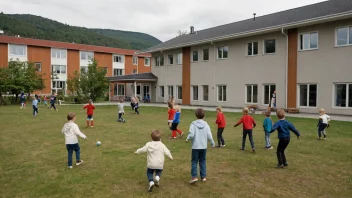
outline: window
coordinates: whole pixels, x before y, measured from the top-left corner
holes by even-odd
[[[209,86],[207,85],[203,85],[202,87],[203,97],[203,101],[209,101]]]
[[[114,84],[114,96],[117,96],[117,84]]]
[[[193,62],[197,62],[198,60],[198,51],[193,51],[192,54],[192,60]]]
[[[146,66],[150,66],[150,58],[144,58],[144,65]]]
[[[133,69],[132,72],[132,74],[137,74],[137,70],[135,69]]]
[[[318,33],[316,32],[312,32],[314,33],[309,33],[301,34],[300,37],[300,50],[305,50],[318,49]]]
[[[276,89],[276,85],[264,85],[264,105],[269,105],[271,101],[271,99],[273,94]]]
[[[264,54],[272,54],[276,52],[276,40],[272,39],[268,40],[265,40],[264,43]]]
[[[168,95],[169,97],[173,97],[174,95],[174,89],[173,88],[175,87],[171,86],[168,86]]]
[[[300,91],[300,96],[299,94],[300,99],[299,102],[300,102],[299,106],[304,107],[316,107],[317,105],[317,85],[315,84],[301,84],[303,85],[299,85]]]
[[[57,74],[66,74],[66,66],[64,65],[52,65],[52,71]]]
[[[164,66],[164,57],[162,57],[164,56],[160,57],[160,66]]]
[[[124,70],[122,69],[114,69],[114,76],[119,76],[124,75]]]
[[[65,88],[65,83],[67,82],[63,81],[52,81],[52,88],[55,89],[61,89]]]
[[[182,64],[182,53],[178,53],[177,56],[177,62],[175,63],[179,64]]]
[[[258,101],[258,89],[257,85],[246,85],[246,103],[257,103]]]
[[[113,56],[113,61],[116,63],[123,63],[123,57],[118,55],[114,55],[116,56]]]
[[[192,99],[193,101],[197,101],[198,99],[198,86],[192,86]]]
[[[117,95],[120,96],[124,96],[125,94],[125,85],[123,84],[118,84],[117,87]]]
[[[81,60],[92,60],[94,56],[94,53],[92,52],[85,52],[81,51]]]
[[[177,86],[177,99],[182,100],[182,86]]]
[[[218,59],[224,59],[228,58],[228,47],[226,46],[222,46],[224,47],[218,47]]]
[[[160,66],[160,57],[155,57],[155,66]]]
[[[203,49],[203,61],[208,61],[209,59],[209,49]]]
[[[352,45],[352,26],[348,26],[350,27],[345,27],[337,28],[336,37],[336,42],[337,46]]]
[[[138,65],[138,57],[133,57],[133,65]]]
[[[81,66],[81,74],[82,72],[87,73],[88,71],[88,66]]]
[[[248,43],[247,46],[247,51],[248,49],[247,55],[250,56],[258,55],[258,42],[250,42],[252,43]]]
[[[335,84],[335,106],[338,107],[352,107],[352,83],[348,83],[350,84]]]
[[[160,97],[164,97],[164,86],[160,86]]]
[[[218,88],[218,102],[225,102],[226,100],[226,90],[227,86],[225,85],[220,85],[216,88]]]
[[[22,45],[15,45],[9,44],[9,51],[10,55],[24,56],[28,55],[26,53],[26,46]]]
[[[140,86],[139,84],[136,88],[137,91],[137,95],[140,95],[141,93],[140,89],[141,91]]]
[[[169,65],[173,65],[173,55],[168,55],[168,63]]]
[[[53,49],[51,50],[52,56],[52,58],[66,58],[66,50],[64,49]]]
[[[42,71],[42,63],[38,62],[36,63],[35,64],[36,71]]]

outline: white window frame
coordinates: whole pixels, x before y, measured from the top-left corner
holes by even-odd
[[[352,107],[348,106],[349,98],[349,86],[352,86],[352,82],[348,82],[346,83],[333,83],[333,92],[332,96],[333,94],[332,101],[332,108],[337,109],[352,109]],[[336,85],[346,85],[346,107],[342,107],[336,106]]]
[[[88,72],[88,66],[80,66],[80,72],[81,72],[83,68],[84,70],[84,72]]]
[[[227,46],[218,46],[217,49],[217,59],[223,60],[228,59],[229,55],[229,47]],[[224,58],[224,49],[227,48],[227,56],[228,57]],[[221,52],[222,56],[220,58],[219,56],[219,51],[221,47],[222,49],[222,54]]]
[[[172,54],[167,55],[168,58],[166,59],[168,59],[167,62],[168,65],[173,65],[174,63],[174,55]],[[172,64],[170,61],[170,57],[172,57]]]
[[[182,53],[178,53],[176,57],[176,64],[178,65],[182,65],[182,61],[183,57],[182,58]]]
[[[61,59],[66,59],[67,57],[67,51],[66,49],[52,48],[51,49],[51,56],[52,58]]]
[[[348,26],[343,26],[335,28],[335,47],[339,47],[352,46],[352,43],[348,44],[350,43],[348,43],[350,38],[349,39],[350,33],[350,31],[352,27],[352,25],[346,25]],[[347,44],[339,45],[338,45],[337,30],[341,28],[346,28],[348,29],[347,36]]]
[[[246,84],[245,87],[245,104],[258,104],[258,100],[259,102],[258,98],[259,92],[258,85],[256,84]],[[246,100],[248,99],[247,96],[247,87],[250,86],[251,86],[251,97],[252,95],[251,99],[253,99],[249,102]],[[257,86],[257,102],[254,102],[254,93],[253,95],[254,86]]]
[[[191,88],[191,101],[199,101],[199,86],[197,85],[192,85]],[[197,87],[197,99],[194,99],[194,88]]]
[[[126,84],[117,84],[117,96],[125,96],[125,92],[126,90],[125,87],[126,88],[125,85]],[[124,93],[121,95],[120,93],[119,95],[120,87],[123,87],[124,89],[123,90]]]
[[[273,55],[277,53],[277,39],[273,38],[267,38],[269,39],[264,39],[263,42],[263,55]],[[269,41],[267,40],[274,40],[275,42],[275,52],[273,53],[266,53],[265,46],[266,48],[265,41]]]
[[[216,98],[217,102],[226,102],[228,97],[227,94],[227,87],[229,86],[223,84],[215,86],[217,87],[216,93],[217,91],[216,95],[217,97]],[[224,96],[223,95],[221,96],[222,100],[219,100],[219,92],[220,86],[222,90],[224,86],[226,89],[226,100],[224,100]]]
[[[252,42],[247,42],[245,48],[245,52],[246,56],[251,56],[250,57],[254,56],[258,56],[259,52],[259,42],[257,41],[250,41]],[[248,44],[251,44],[252,50],[252,54],[250,55],[248,53]],[[257,43],[257,54],[254,54],[254,43]]]
[[[34,65],[36,69],[37,72],[41,72],[42,70],[42,63],[40,62],[35,62]],[[38,69],[37,71],[38,66],[37,68],[38,64],[40,67],[39,71]]]
[[[27,56],[27,46],[25,45],[9,44],[8,46],[9,50],[8,48],[8,54],[14,56]],[[23,47],[24,50],[23,51],[24,54],[17,54],[11,53],[11,47],[16,47],[14,48],[19,47]],[[18,51],[16,50],[15,50],[16,52]]]
[[[51,68],[52,72],[55,72],[55,74],[66,74],[67,72],[67,66],[65,65],[51,65]],[[54,66],[59,66],[60,68],[60,72],[58,73],[55,71],[53,69]],[[63,66],[65,68],[65,72],[63,72],[63,68],[62,70]]]
[[[121,76],[124,75],[124,69],[122,69],[114,68],[113,71],[113,76]],[[116,71],[117,75],[115,73],[116,70],[117,72]]]
[[[210,59],[210,52],[209,48],[204,48],[206,49],[202,49],[202,60],[205,61],[209,61]],[[208,50],[208,60],[205,60],[204,57],[204,53],[205,55],[204,50]]]
[[[164,56],[160,56],[160,66],[164,66],[165,65],[165,61]]]
[[[80,51],[80,60],[84,60],[91,61],[94,59],[94,52],[88,51]],[[85,54],[86,58],[82,59],[82,54]],[[91,57],[89,60],[89,55],[91,55]]]
[[[199,54],[200,54],[198,50],[194,50],[192,51],[191,52],[191,58],[192,62],[198,62],[199,60]],[[198,60],[194,60],[194,58],[193,53],[196,52],[197,54],[197,56]]]
[[[210,96],[209,91],[209,85],[202,85],[201,87],[202,89],[201,94],[202,92],[201,97],[202,95],[202,101],[205,102],[209,102],[209,97],[210,99],[209,94]],[[207,86],[208,88],[208,100],[204,100],[204,87]]]
[[[276,91],[276,84],[272,83],[268,83],[270,84],[263,84],[262,89],[262,97],[263,95],[262,100],[262,104],[267,106],[268,104],[269,106],[272,96],[271,92],[272,93],[273,91],[271,90],[271,86],[275,85],[273,86],[275,86],[275,90],[274,91]],[[269,100],[268,98],[269,103],[267,104],[265,104],[265,86],[269,86]]]
[[[159,86],[159,96],[163,98],[165,97],[165,90],[164,86]]]
[[[133,56],[132,61],[133,66],[134,65],[138,65],[138,57],[137,56]]]
[[[150,58],[149,57],[146,57],[144,58],[144,64],[145,66],[150,66]],[[146,63],[146,60],[148,63]],[[147,61],[148,60],[148,61]]]
[[[158,67],[160,66],[160,57],[158,56],[154,58],[155,62],[155,66]]]
[[[172,85],[168,85],[167,87],[168,89],[168,93],[167,91],[168,95],[168,99],[169,98],[171,97],[169,96],[174,97],[174,86]],[[171,92],[172,90],[172,93],[169,92]],[[170,90],[171,88],[171,91]]]
[[[308,109],[310,108],[315,109],[317,108],[319,103],[318,99],[319,93],[318,95],[319,88],[318,83],[299,83],[298,85],[297,83],[297,88],[298,92],[297,97],[297,106],[300,108],[304,108]],[[316,106],[309,106],[309,97],[310,85],[315,85],[317,86],[316,101]],[[300,101],[300,96],[301,90],[300,85],[307,85],[307,106],[301,106]]]
[[[319,32],[317,31],[313,31],[309,32],[304,32],[299,34],[298,37],[298,51],[305,51],[318,50],[319,46]],[[317,35],[317,47],[315,48],[311,48],[310,45],[311,34],[313,34],[316,33]],[[308,34],[309,35],[308,44],[309,42],[309,47],[308,49],[304,49],[304,39],[303,41],[301,41],[301,37],[303,39],[302,35],[303,36]],[[303,46],[301,46],[301,42],[303,44]]]
[[[176,85],[176,99],[178,100],[182,100],[182,98],[183,96],[182,95],[182,86],[178,85],[177,87]],[[179,88],[181,88],[181,96],[182,96],[181,98],[179,96]]]
[[[116,63],[124,63],[123,56],[119,55],[114,55],[113,58],[113,62]],[[115,59],[116,57],[118,61],[115,61]]]
[[[60,90],[66,88],[66,81],[60,80],[52,80],[51,85],[52,89]],[[59,87],[57,86],[59,81],[62,86]],[[55,82],[55,86],[53,85]]]

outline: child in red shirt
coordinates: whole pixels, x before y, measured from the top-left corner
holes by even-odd
[[[168,126],[169,126],[171,122],[172,124],[176,111],[173,107],[173,104],[170,102],[168,102]]]
[[[84,106],[83,109],[87,109],[87,127],[89,127],[89,123],[91,122],[91,125],[90,125],[92,129],[94,127],[93,118],[93,111],[95,110],[95,106],[92,104],[92,100],[90,99],[87,105]]]
[[[240,150],[244,151],[245,147],[246,137],[248,133],[249,137],[249,138],[251,145],[253,153],[255,153],[255,148],[253,138],[252,129],[255,128],[256,124],[253,118],[249,115],[248,114],[249,110],[248,108],[244,108],[243,111],[243,116],[239,122],[235,125],[233,126],[236,127],[242,123],[243,123],[243,134],[242,143],[242,147]]]
[[[223,114],[221,106],[220,106],[216,108],[217,116],[216,122],[215,122],[218,126],[217,134],[218,146],[217,146],[218,148],[223,147],[225,147],[225,142],[223,138],[222,134],[226,125],[226,120],[224,114]]]

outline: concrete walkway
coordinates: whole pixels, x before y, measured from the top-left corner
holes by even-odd
[[[286,114],[287,117],[310,118],[317,119],[318,117],[318,113],[316,114],[300,113],[298,114]],[[343,121],[352,122],[352,116],[338,115],[330,115],[332,120]],[[195,106],[187,106],[181,105],[182,109],[193,109],[202,108],[207,111],[215,111],[216,109],[215,107]],[[158,103],[140,103],[140,106],[158,107],[162,107],[166,108],[168,104]],[[225,112],[242,112],[242,109],[232,108],[228,108],[224,107],[223,110]],[[116,107],[117,103],[115,102],[107,102],[105,103],[94,103],[94,105],[99,106],[104,106],[115,105]],[[261,114],[264,112],[259,110],[254,113],[256,114]],[[129,107],[130,103],[129,102],[125,102],[125,106]],[[75,104],[61,104],[64,105],[77,105]],[[272,115],[275,115],[275,112],[272,112]]]

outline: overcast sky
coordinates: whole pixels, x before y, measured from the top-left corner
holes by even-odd
[[[92,28],[104,28],[142,32],[147,33],[163,41],[168,40],[176,36],[178,30],[189,30],[189,26],[194,26],[195,30],[199,30],[240,20],[251,18],[254,12],[259,16],[319,2],[324,0],[223,0],[0,0],[0,11],[9,14],[29,14],[38,15],[71,25]]]

